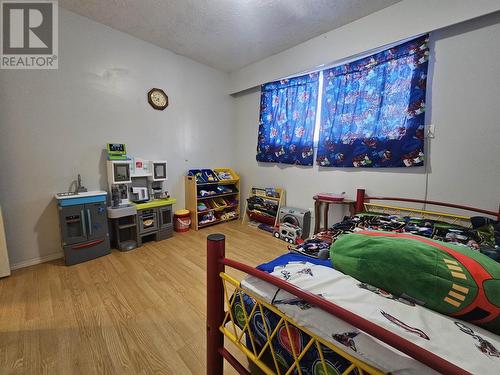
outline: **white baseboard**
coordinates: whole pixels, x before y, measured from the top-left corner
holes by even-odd
[[[14,270],[34,265],[42,263],[61,258],[63,257],[63,253],[62,251],[39,257],[38,257],[27,260],[12,264],[10,267],[11,270]]]

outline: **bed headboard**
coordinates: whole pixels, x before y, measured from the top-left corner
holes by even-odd
[[[500,221],[500,204],[497,211],[494,211],[467,206],[449,203],[409,198],[391,197],[369,196],[366,194],[365,189],[357,189],[355,208],[355,212],[370,211],[375,211],[393,214],[403,214],[432,219],[448,221],[455,223],[468,223],[470,225],[470,216],[485,215],[490,216]],[[458,214],[441,212],[424,209],[407,207],[401,207],[391,204],[386,204],[378,201],[403,202],[416,203],[424,205],[429,205],[450,208],[474,213],[474,215],[468,216]]]

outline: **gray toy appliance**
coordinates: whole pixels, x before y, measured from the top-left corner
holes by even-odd
[[[287,207],[281,207],[279,214],[279,222],[291,224],[300,227],[302,230],[302,239],[306,240],[309,236],[311,221],[311,214],[309,210],[299,208]]]

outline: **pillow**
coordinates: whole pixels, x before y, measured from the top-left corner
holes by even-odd
[[[362,231],[342,236],[333,243],[330,250],[330,256],[335,268],[361,281],[365,282],[399,296],[412,299],[417,303],[441,313],[479,325],[495,333],[500,335],[500,264],[480,253],[460,245],[456,245],[406,233],[399,233],[376,231]]]

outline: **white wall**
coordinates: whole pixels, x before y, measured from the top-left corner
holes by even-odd
[[[273,81],[290,75],[313,69],[322,64],[327,64],[389,44],[394,42],[442,28],[477,17],[500,10],[500,0],[404,0],[398,3],[302,43],[294,47],[247,66],[230,74],[231,80],[230,93],[236,93],[257,86],[265,82]]]
[[[429,69],[429,78],[427,122],[435,125],[435,138],[431,140],[428,169],[427,199],[466,204],[493,210],[498,208],[500,193],[500,138],[498,110],[500,94],[500,71],[498,63],[500,59],[500,12],[431,33],[431,50],[433,55]],[[356,188],[364,187],[370,195],[379,195],[424,198],[426,194],[426,168],[398,169],[333,169],[276,165],[255,162],[258,125],[260,92],[257,88],[236,96],[237,152],[237,169],[242,171],[244,192],[252,185],[284,187],[287,191],[287,205],[311,208],[313,194],[324,191],[337,192],[346,191],[350,196],[354,196]]]
[[[84,185],[91,190],[107,188],[103,149],[107,142],[126,142],[129,154],[152,159],[167,159],[169,163],[169,187],[171,194],[179,200],[178,207],[184,207],[184,185],[182,177],[188,168],[204,166],[232,166],[234,130],[233,123],[233,100],[228,94],[228,75],[64,10],[60,9],[60,52],[59,71],[0,71],[0,204],[3,208],[10,258],[12,266],[28,264],[34,260],[58,257],[61,253],[57,211],[53,196],[54,192],[65,191],[79,172],[82,176]],[[163,88],[169,96],[171,105],[164,111],[154,111],[147,102],[146,93],[153,87]]]

